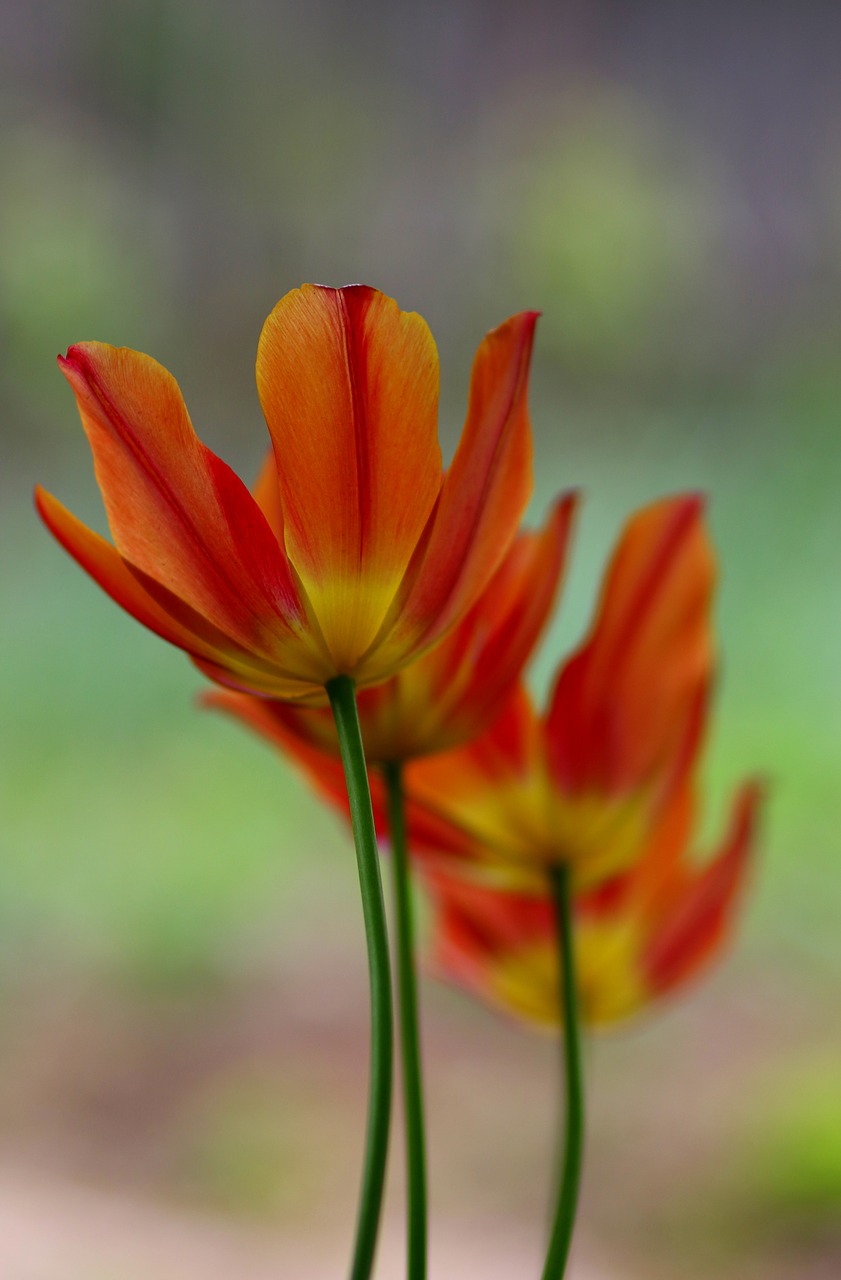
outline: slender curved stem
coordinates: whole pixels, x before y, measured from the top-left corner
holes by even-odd
[[[584,1105],[580,1033],[575,966],[570,871],[563,866],[550,869],[550,883],[557,923],[559,967],[559,986],[562,1023],[566,1102],[566,1130],[559,1172],[557,1201],[542,1280],[560,1280],[565,1274],[575,1220],[582,1165],[584,1125]]]
[[[366,1145],[350,1280],[369,1280],[373,1265],[384,1187],[390,1117],[393,1059],[393,1037],[391,980],[385,912],[376,838],[367,772],[357,710],[354,683],[348,676],[333,678],[326,686],[337,729],[348,794],[356,850],[368,954],[371,1007],[371,1057]]]
[[[387,788],[392,855],[397,957],[398,1013],[400,1031],[407,1174],[407,1280],[425,1280],[427,1267],[427,1203],[424,1113],[419,1036],[419,1024],[410,877],[407,852],[405,809],[401,763],[396,761],[383,765],[383,772]]]

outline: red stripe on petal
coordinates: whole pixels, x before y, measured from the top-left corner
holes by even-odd
[[[444,634],[468,610],[489,581],[512,542],[532,489],[532,436],[527,404],[527,384],[537,313],[527,312],[513,317],[486,336],[475,358],[471,379],[468,413],[459,447],[444,480],[440,500],[406,581],[409,587],[392,619],[399,629],[416,629],[428,642]]]
[[[413,313],[402,313],[392,299],[370,288],[355,286],[338,290],[307,285],[286,295],[267,319],[258,347],[257,374],[259,393],[274,446],[289,555],[304,584],[331,652],[348,670],[371,643],[398,588],[439,493],[442,475],[437,433],[438,363],[434,342],[424,321]]]
[[[560,670],[546,720],[550,764],[559,787],[569,792],[588,790],[618,792],[659,780],[662,787],[678,778],[691,760],[702,732],[712,664],[710,604],[715,575],[714,559],[704,527],[701,501],[695,495],[652,504],[629,522],[610,565],[593,628],[582,649]]]
[[[129,560],[247,648],[271,649],[266,632],[286,636],[303,613],[285,556],[243,483],[196,436],[174,378],[160,365],[141,353],[97,343],[85,343],[72,347],[60,364],[74,391],[93,453],[96,471],[117,550]]]
[[[744,887],[755,843],[763,791],[759,784],[751,783],[744,787],[737,798],[729,832],[722,847],[710,863],[698,870],[688,868],[684,879],[677,881],[670,900],[665,897],[659,905],[659,918],[654,926],[644,957],[647,981],[654,992],[665,992],[679,985],[697,972],[719,952],[731,927]]]
[[[173,605],[181,605],[182,617],[170,612],[145,590],[138,579],[113,546],[81,522],[50,494],[37,486],[35,493],[36,507],[46,526],[61,545],[113,600],[144,626],[170,643],[194,655],[212,657],[223,662],[227,653],[236,652],[245,658],[249,656],[230,638],[214,628],[193,611],[189,611],[189,623],[184,615],[188,607],[172,598]]]

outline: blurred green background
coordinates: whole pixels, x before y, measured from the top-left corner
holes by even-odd
[[[30,507],[35,480],[104,532],[87,446],[54,356],[78,339],[97,338],[151,352],[177,375],[201,436],[249,479],[267,444],[252,376],[257,334],[274,301],[302,280],[370,282],[428,318],[442,355],[442,436],[449,454],[461,427],[470,361],[481,334],[516,309],[542,308],[531,390],[538,465],[534,517],[560,487],[581,486],[586,494],[564,606],[533,670],[536,690],[585,627],[607,549],[633,506],[673,489],[705,489],[720,562],[721,679],[706,771],[709,838],[721,827],[728,790],[750,772],[770,779],[770,801],[755,882],[734,954],[688,998],[589,1048],[591,1136],[574,1280],[827,1279],[841,1272],[841,860],[839,853],[841,370],[837,354],[841,292],[841,15],[829,6],[595,2],[281,3],[221,0],[8,0],[0,9],[0,654],[0,1280],[127,1280],[339,1275],[350,1236],[363,1127],[367,1041],[366,978],[354,861],[347,836],[264,746],[194,704],[202,683],[185,659],[124,617],[52,544]],[[516,1279],[538,1274],[555,1111],[555,1046],[431,985],[425,990],[435,1275]],[[381,1277],[400,1275],[401,1165],[397,1125]]]

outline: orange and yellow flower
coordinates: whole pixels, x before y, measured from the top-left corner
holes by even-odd
[[[337,675],[349,676],[362,686],[381,682],[443,637],[473,605],[511,545],[531,488],[531,435],[527,406],[527,380],[536,313],[517,314],[484,338],[473,365],[466,424],[452,464],[444,473],[437,437],[438,356],[426,323],[372,288],[305,286],[284,296],[267,319],[258,346],[256,382],[274,449],[253,493],[196,436],[176,382],[162,366],[139,352],[92,342],[74,345],[59,363],[75,393],[108,516],[113,545],[79,522],[54,497],[38,489],[37,509],[56,538],[112,598],[144,625],[185,651],[208,676],[224,685],[281,699],[323,701],[323,686]]]
[[[574,902],[574,945],[579,1003],[584,1022],[602,1026],[625,1019],[689,981],[717,956],[731,933],[753,853],[761,791],[756,784],[747,784],[736,799],[727,834],[713,857],[701,863],[688,855],[694,821],[692,789],[685,787],[670,805],[638,864],[622,878]],[[434,916],[431,964],[438,976],[459,984],[498,1008],[538,1024],[553,1026],[559,1022],[558,948],[554,910],[548,888],[506,892],[458,874],[449,863],[423,864],[423,877],[430,894]]]
[[[569,494],[557,500],[542,530],[520,533],[477,603],[441,643],[383,684],[359,691],[357,704],[368,763],[402,761],[452,748],[481,734],[502,709],[547,621],[563,572],[576,497]],[[213,691],[203,700],[245,722],[283,752],[330,774],[331,767],[318,753],[338,756],[338,738],[329,709],[304,707],[229,691]],[[345,796],[340,769],[332,768],[336,799]]]
[[[699,498],[690,496],[658,501],[636,514],[626,527],[609,568],[592,631],[578,652],[560,669],[544,716],[538,715],[525,688],[517,686],[499,717],[482,737],[457,750],[411,763],[405,776],[413,849],[452,857],[532,881],[552,865],[569,865],[578,889],[610,878],[638,861],[676,791],[683,785],[699,744],[712,674],[710,605],[715,569]]]

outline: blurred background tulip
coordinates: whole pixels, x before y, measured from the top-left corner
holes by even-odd
[[[443,354],[441,435],[448,460],[462,425],[470,360],[485,330],[520,309],[542,308],[530,387],[537,473],[533,525],[558,489],[583,488],[563,606],[531,673],[540,702],[559,656],[582,639],[609,548],[632,509],[667,492],[704,489],[721,576],[715,618],[721,666],[704,782],[703,848],[724,828],[729,781],[759,771],[769,782],[761,852],[734,952],[691,996],[626,1032],[595,1039],[589,1048],[590,1142],[572,1280],[829,1280],[841,1269],[841,959],[839,588],[841,200],[841,16],[828,5],[569,2],[297,5],[260,0],[45,0],[36,6],[10,0],[0,10],[0,653],[0,1278],[178,1280],[337,1275],[351,1229],[364,1115],[366,982],[353,853],[343,828],[257,740],[193,706],[202,681],[189,664],[125,618],[51,543],[30,508],[36,479],[101,532],[106,529],[79,423],[54,357],[76,340],[97,339],[153,353],[178,377],[199,434],[243,476],[257,476],[265,438],[254,381],[254,349],[265,314],[301,281],[368,281],[426,317]],[[539,1272],[552,1153],[545,1109],[555,1090],[555,1041],[524,1034],[457,992],[424,989],[432,1206],[431,1274],[523,1280]],[[402,1228],[398,1137],[381,1276],[398,1275]]]

